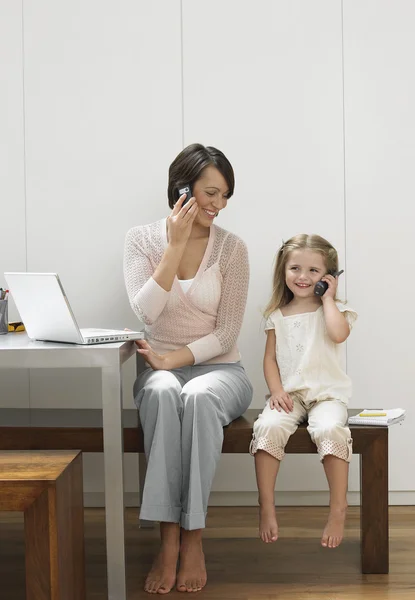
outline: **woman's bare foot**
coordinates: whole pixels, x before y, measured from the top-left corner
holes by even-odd
[[[201,590],[206,584],[207,580],[207,576],[205,564],[205,559],[202,546],[202,530],[182,530],[182,535],[180,549],[180,565],[177,577],[177,582],[176,589],[181,592],[196,592]]]
[[[174,586],[176,579],[177,562],[179,554],[180,528],[178,524],[174,523],[160,523],[161,543],[161,547],[158,555],[154,561],[151,569],[145,581],[144,590],[149,593],[167,594]]]
[[[331,507],[329,513],[328,520],[322,535],[321,543],[322,547],[335,548],[340,545],[343,538],[345,521],[347,509],[347,506],[343,507]]]
[[[259,510],[260,514],[259,530],[259,534],[263,542],[268,543],[275,542],[278,538],[278,526],[276,517],[276,513],[274,504],[266,505],[261,505]]]

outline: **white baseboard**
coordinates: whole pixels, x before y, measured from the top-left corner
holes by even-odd
[[[303,492],[295,491],[279,492],[275,494],[275,499],[276,505],[283,506],[327,506],[329,498],[328,492],[324,491]],[[210,497],[209,506],[257,506],[257,492],[212,492]],[[389,491],[389,505],[415,505],[415,491]],[[104,507],[104,492],[84,492],[84,503],[85,507]],[[128,492],[125,495],[125,503],[126,507],[139,507],[139,497],[138,493]],[[350,506],[360,505],[360,492],[348,492],[348,501]]]

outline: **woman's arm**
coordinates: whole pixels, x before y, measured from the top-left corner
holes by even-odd
[[[198,206],[193,196],[183,208],[182,203],[185,197],[185,193],[175,205],[170,216],[167,218],[167,227],[168,245],[159,264],[155,270],[152,278],[165,290],[169,292],[171,289],[187,244],[192,228],[193,223],[198,211]]]
[[[194,364],[194,356],[188,347],[183,347],[177,350],[161,355],[154,352],[146,340],[137,340],[135,343],[137,347],[137,352],[143,355],[146,362],[155,370],[169,370],[186,366],[190,366]]]
[[[124,253],[124,275],[127,292],[130,304],[133,310],[141,321],[149,325],[155,322],[164,308],[168,300],[169,292],[162,288],[153,278],[153,268],[149,253],[143,242],[143,234],[140,228],[133,228],[127,233],[125,242]]]
[[[193,355],[195,365],[230,351],[235,345],[239,335],[245,310],[249,280],[249,265],[247,249],[245,243],[237,237],[222,280],[221,295],[216,322],[216,326],[213,332],[187,345]]]
[[[148,344],[140,340],[136,342],[140,352],[153,369],[163,369],[168,370],[194,364],[198,364],[225,353],[232,349],[236,342],[241,328],[247,297],[249,278],[249,264],[246,246],[241,239],[237,238],[223,278],[221,296],[216,323],[216,327],[213,332],[191,343],[186,346],[163,355],[158,355],[154,353]]]
[[[127,291],[131,307],[140,319],[150,326],[155,322],[165,307],[167,300],[190,234],[193,222],[198,210],[194,197],[183,207],[181,207],[184,195],[176,204],[167,222],[168,228],[168,244],[160,262],[154,271],[150,257],[151,249],[146,246],[141,228],[133,228],[127,233],[124,254],[124,274]]]
[[[168,370],[194,364],[198,364],[225,353],[232,349],[236,342],[241,328],[247,297],[249,278],[249,266],[247,250],[245,244],[237,238],[223,278],[221,296],[216,323],[216,327],[213,332],[177,350],[161,355],[157,355],[142,340],[135,343],[141,348],[137,351],[145,356],[145,360],[155,369],[164,369]]]

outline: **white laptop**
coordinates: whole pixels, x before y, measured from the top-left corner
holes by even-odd
[[[79,328],[62,285],[57,274],[53,273],[20,273],[6,272],[4,275],[28,335],[32,339],[46,341],[64,342],[78,344],[97,344],[142,339],[144,338],[144,332],[104,329]]]

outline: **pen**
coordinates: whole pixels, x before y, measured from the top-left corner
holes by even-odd
[[[357,415],[360,417],[374,417],[387,416],[387,413],[383,412],[364,412]]]

